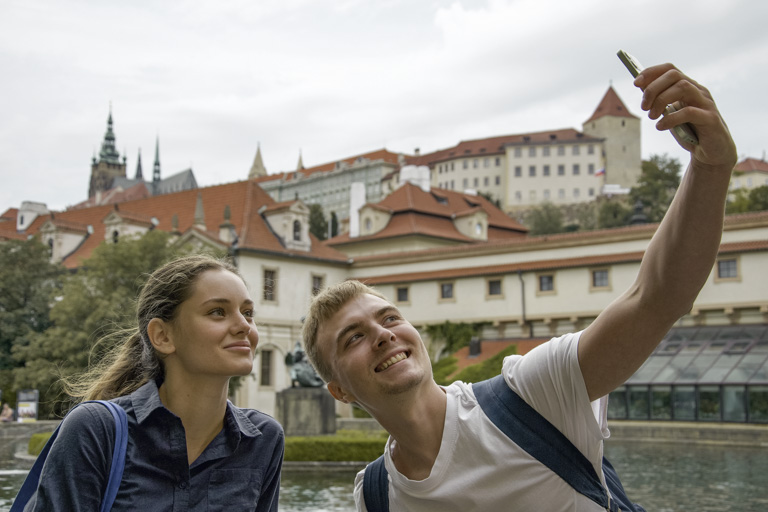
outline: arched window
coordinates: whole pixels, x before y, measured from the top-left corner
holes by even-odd
[[[119,236],[119,232],[116,230],[114,230],[112,234],[112,237],[113,243],[118,243]]]
[[[47,242],[49,249],[49,256],[52,257],[53,257],[53,247],[54,243],[53,238],[49,238]]]
[[[300,241],[301,239],[301,223],[297,220],[295,220],[293,224],[293,240],[296,241]]]

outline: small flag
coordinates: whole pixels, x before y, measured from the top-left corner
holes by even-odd
[[[602,168],[595,172],[595,176],[600,176],[605,174],[605,168]]]

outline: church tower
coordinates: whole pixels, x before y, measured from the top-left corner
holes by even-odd
[[[610,85],[603,98],[590,118],[582,124],[584,134],[604,139],[605,183],[619,185],[623,188],[630,188],[636,185],[641,173],[641,129],[640,118],[630,113],[613,88]]]
[[[265,167],[263,161],[260,148],[260,144],[257,144],[257,151],[251,168],[248,175],[248,179],[252,179],[268,175]]]
[[[99,154],[99,158],[93,157],[88,197],[94,197],[98,193],[103,192],[112,188],[112,184],[115,177],[126,177],[126,159],[124,156],[121,163],[120,155],[116,149],[115,142],[115,136],[113,130],[113,122],[111,108],[111,104],[107,124],[107,130],[104,137]]]

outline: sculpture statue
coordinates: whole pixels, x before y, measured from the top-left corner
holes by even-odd
[[[317,374],[306,358],[302,347],[300,341],[296,341],[294,351],[286,356],[286,364],[290,367],[291,387],[320,387],[325,384]]]

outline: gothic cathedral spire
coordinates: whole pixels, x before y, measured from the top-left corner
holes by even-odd
[[[260,144],[257,143],[257,151],[251,168],[249,172],[248,179],[252,179],[268,175],[265,167],[263,161],[260,148]]]
[[[159,183],[161,179],[161,172],[159,156],[159,135],[156,140],[156,145],[155,158],[153,168],[153,183]]]

